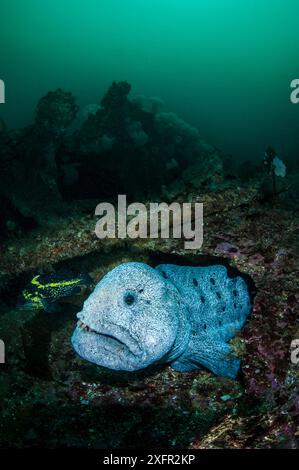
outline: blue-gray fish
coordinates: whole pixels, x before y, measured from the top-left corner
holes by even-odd
[[[84,304],[82,311],[78,313],[78,323],[72,337],[72,344],[76,352],[86,360],[114,370],[133,371],[145,368],[153,364],[168,363],[176,370],[183,372],[205,367],[218,375],[235,378],[240,368],[240,360],[233,354],[229,342],[243,326],[251,310],[251,301],[247,285],[242,277],[229,278],[225,266],[217,265],[206,267],[177,266],[169,264],[159,265],[155,269],[143,263],[130,262],[119,265],[102,278]]]

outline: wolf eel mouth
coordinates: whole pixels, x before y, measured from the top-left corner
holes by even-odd
[[[141,356],[141,349],[138,344],[136,340],[124,329],[116,325],[118,329],[122,336],[125,336],[125,342],[119,338],[120,335],[113,334],[109,331],[110,332],[104,331],[97,331],[93,329],[89,326],[80,320],[76,323],[80,330],[88,334],[95,334],[100,338],[104,339],[106,344],[110,344],[115,350],[120,348],[124,351],[128,352],[135,356]],[[109,351],[112,352],[110,349],[109,347]]]

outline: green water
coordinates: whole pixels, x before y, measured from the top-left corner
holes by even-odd
[[[0,77],[6,83],[6,104],[0,106],[0,115],[10,127],[22,126],[31,122],[37,100],[49,90],[61,87],[74,92],[80,105],[98,102],[112,80],[128,80],[132,85],[132,93],[162,97],[166,110],[172,110],[198,128],[206,140],[239,158],[259,159],[270,142],[284,158],[297,158],[299,140],[298,135],[299,107],[290,103],[290,81],[299,76],[299,4],[298,0],[66,0],[1,0],[0,15]]]

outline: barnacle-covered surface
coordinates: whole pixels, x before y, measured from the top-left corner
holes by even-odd
[[[270,202],[260,202],[258,181],[246,185],[232,184],[216,192],[197,190],[182,195],[182,200],[204,201],[204,245],[199,252],[184,250],[183,241],[147,240],[98,240],[94,234],[95,216],[84,213],[83,207],[51,227],[43,226],[24,233],[15,233],[3,242],[0,257],[2,305],[0,317],[0,335],[7,344],[7,362],[0,375],[0,403],[2,415],[0,433],[1,446],[91,447],[147,446],[203,448],[256,448],[275,447],[294,448],[298,445],[299,427],[298,365],[290,363],[290,342],[299,336],[297,304],[298,300],[298,219],[294,210],[289,208],[282,197]],[[96,282],[115,265],[128,260],[139,260],[153,264],[166,258],[172,261],[179,257],[187,263],[227,262],[252,278],[255,292],[253,312],[244,329],[233,342],[233,347],[242,360],[242,369],[237,381],[218,377],[205,370],[188,373],[175,372],[169,367],[131,374],[114,373],[83,361],[72,350],[69,340],[75,324],[75,315],[89,292],[84,292],[80,298],[68,299],[61,314],[51,315],[40,312],[20,312],[15,309],[16,294],[35,271],[58,269],[62,266],[89,273]]]

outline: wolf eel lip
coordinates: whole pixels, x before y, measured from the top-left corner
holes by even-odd
[[[101,336],[111,340],[115,345],[119,345],[126,348],[131,353],[135,356],[140,356],[142,353],[141,349],[138,344],[136,340],[130,335],[128,331],[116,325],[111,325],[117,327],[122,335],[123,336],[125,335],[126,342],[125,342],[113,333],[109,331],[98,331],[93,329],[83,322],[80,319],[77,323],[77,327],[84,332],[89,333],[96,334],[97,336]]]
[[[97,331],[96,331],[91,328],[86,324],[79,320],[77,323],[77,326],[82,330],[86,330],[88,332],[92,332],[97,334]]]

